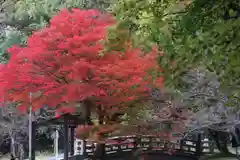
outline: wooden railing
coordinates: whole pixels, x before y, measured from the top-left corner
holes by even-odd
[[[202,142],[201,138],[199,139],[187,138],[184,140],[182,140],[175,142],[164,141],[157,137],[153,136],[143,136],[139,137],[133,136],[130,136],[126,137],[119,137],[111,138],[108,143],[105,144],[105,154],[107,155],[119,153],[129,152],[134,151],[138,149],[140,149],[144,151],[156,151],[164,153],[168,152],[170,149],[170,145],[173,152],[175,154],[183,154],[188,155],[197,156],[201,154],[208,153],[208,150],[205,150],[211,145],[207,145],[205,144],[209,142]],[[96,144],[80,140],[75,141],[75,155],[81,155],[92,156],[96,150]]]

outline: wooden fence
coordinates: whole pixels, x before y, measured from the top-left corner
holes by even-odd
[[[183,140],[182,140],[175,142],[164,141],[157,137],[151,136],[143,136],[139,137],[133,136],[129,136],[125,137],[119,137],[111,138],[109,142],[105,144],[105,155],[122,154],[129,152],[136,151],[137,149],[141,149],[144,151],[157,151],[160,153],[166,153],[170,150],[172,149],[174,154],[185,155],[195,156],[199,156],[203,154],[211,154],[218,151],[214,148],[214,143],[210,141],[206,138],[198,137],[189,137]],[[83,155],[87,157],[89,157],[93,156],[93,155],[96,150],[96,143],[92,143],[81,140],[79,140],[79,139],[75,141],[75,155]]]

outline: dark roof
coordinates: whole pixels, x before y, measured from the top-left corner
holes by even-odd
[[[61,117],[50,118],[52,119],[43,120],[39,122],[36,122],[37,126],[41,126],[54,125],[60,125],[64,123],[64,122],[65,117],[68,121],[70,126],[71,125],[75,125],[82,124],[86,121],[82,118],[81,117],[83,116],[79,115],[67,114],[69,113],[59,116]]]

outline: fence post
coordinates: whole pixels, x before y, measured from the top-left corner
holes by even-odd
[[[182,138],[180,141],[180,151],[184,150],[183,149],[184,141]]]
[[[70,156],[73,156],[74,154],[74,142],[75,138],[74,131],[75,130],[74,126],[71,126],[70,129]]]
[[[58,151],[59,153],[58,148],[59,134],[59,132],[57,128],[55,131],[54,147],[55,156],[56,160],[57,160],[58,156]]]
[[[105,159],[105,154],[106,156],[105,151],[105,143],[98,143],[96,146],[96,150],[93,154],[95,155],[93,155],[94,159],[98,159],[103,160]]]
[[[153,137],[151,136],[149,136],[149,146],[148,150],[152,150],[153,148],[153,144],[152,146],[153,139],[152,141]]]
[[[31,160],[35,160],[35,156],[36,142],[36,122],[34,121],[31,122],[31,128],[32,126],[31,131],[31,143],[30,141],[31,145],[31,149],[30,151],[31,153],[31,157],[30,158]]]
[[[202,139],[201,134],[199,134],[197,135],[196,148],[196,156],[200,156],[202,152],[202,144],[201,146],[202,142],[201,144],[202,140],[201,137]]]

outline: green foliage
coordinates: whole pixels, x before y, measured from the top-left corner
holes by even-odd
[[[155,0],[150,1],[140,0],[137,1],[133,0],[119,0],[118,3],[112,6],[112,11],[120,21],[122,23],[121,25],[129,26],[131,32],[131,36],[135,41],[135,45],[150,46],[155,43],[159,45],[167,54],[163,57],[161,57],[160,62],[163,67],[168,70],[165,73],[166,80],[175,80],[181,70],[175,70],[176,66],[169,66],[169,62],[173,59],[175,60],[174,56],[179,56],[176,58],[181,58],[184,56],[181,54],[175,54],[177,47],[179,48],[181,46],[174,46],[173,31],[176,31],[172,28],[179,22],[174,21],[180,18],[177,17],[178,14],[182,14],[182,12],[186,6],[185,5],[185,1],[180,3],[174,0],[155,1]],[[180,65],[179,61],[177,64]],[[172,81],[169,82],[172,83]]]
[[[121,22],[131,30],[131,36],[135,41],[137,45],[146,44],[148,45],[157,44],[166,52],[165,56],[159,59],[160,63],[165,68],[165,73],[166,85],[176,87],[181,86],[181,77],[190,69],[200,65],[206,66],[211,71],[217,74],[222,84],[235,87],[237,93],[240,75],[240,55],[238,54],[240,50],[238,41],[240,34],[239,27],[240,19],[231,19],[225,20],[227,12],[231,16],[236,16],[236,8],[232,8],[231,6],[238,6],[238,0],[229,1],[219,0],[199,0],[187,1],[167,0],[159,1],[153,0],[149,1],[141,0],[121,0],[116,4],[111,6],[112,11]]]
[[[200,62],[206,66],[211,71],[215,72],[218,76],[222,83],[230,86],[239,87],[240,69],[240,63],[238,63],[240,59],[240,55],[238,54],[240,50],[238,40],[240,37],[240,33],[239,29],[240,23],[240,19],[230,19],[226,20],[226,13],[232,10],[230,5],[233,4],[233,6],[239,6],[238,1],[198,1],[194,1],[194,3],[189,7],[186,15],[182,16],[181,22],[177,30],[182,31],[186,36],[189,40],[188,43],[182,43],[192,47],[188,48],[189,56],[193,57],[191,62],[195,63]],[[184,46],[180,49],[184,49],[187,47]]]
[[[31,35],[32,31],[40,29],[48,24],[51,17],[55,15],[59,11],[64,8],[69,8],[67,9],[76,8],[82,8],[86,9],[95,8],[102,10],[104,10],[110,5],[110,0],[90,0],[92,1],[84,0],[14,0],[10,1],[4,1],[2,6],[6,13],[7,17],[3,23],[11,27],[10,33],[6,27],[5,31],[11,34],[5,34],[5,32],[1,33],[0,44],[0,63],[6,63],[8,58],[5,50],[15,44],[25,45],[26,36]]]
[[[6,30],[5,31],[1,33],[0,42],[0,63],[6,63],[8,59],[8,55],[6,54],[6,50],[14,44],[24,44],[26,39],[26,35],[25,35],[21,32],[15,29],[15,28],[8,27],[4,29]]]
[[[108,7],[109,3],[107,0],[93,0],[91,1],[83,0],[36,0],[18,0],[14,8],[13,17],[12,15],[13,20],[30,20],[34,23],[30,24],[30,26],[36,29],[42,28],[44,26],[49,22],[50,18],[54,15],[60,10],[64,8],[69,8],[67,9],[76,8],[82,8],[86,9],[93,8],[97,8],[103,10]]]

